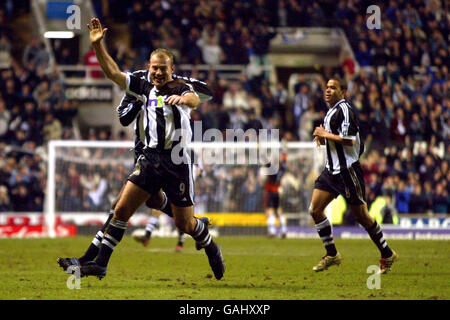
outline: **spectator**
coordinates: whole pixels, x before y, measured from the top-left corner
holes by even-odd
[[[43,138],[45,142],[47,142],[51,140],[58,140],[61,138],[62,134],[62,127],[61,122],[57,119],[55,119],[53,113],[49,113],[45,115],[45,120],[43,128]]]
[[[449,211],[450,198],[447,191],[443,188],[442,183],[441,185],[440,183],[436,185],[433,195],[433,212],[436,213],[448,213]]]
[[[7,187],[3,185],[0,185],[0,212],[5,212],[14,210],[10,200],[8,193]]]
[[[246,181],[246,182],[242,187],[243,200],[243,204],[242,207],[245,213],[246,212],[256,212],[261,209],[261,187],[256,185],[255,181],[251,181],[251,179],[250,179]]]
[[[202,63],[202,58],[203,54],[202,50],[198,44],[198,41],[200,37],[200,34],[197,28],[192,28],[189,33],[188,37],[187,37],[185,42],[183,51],[186,53],[186,57],[187,59],[186,63],[198,64]]]
[[[1,34],[0,32],[0,51],[5,51],[3,52],[11,53],[12,46],[6,34]]]
[[[257,63],[263,68],[265,76],[263,77],[267,80],[269,80],[270,71],[265,68],[269,68],[269,62],[268,57],[270,42],[276,35],[272,28],[267,27],[267,25],[263,24],[259,24],[256,28],[256,30],[253,36],[251,45],[253,50],[253,54],[255,55]]]
[[[13,188],[11,192],[12,196],[12,202],[14,205],[14,211],[23,212],[32,211],[33,207],[33,205],[31,197],[25,184],[18,184],[17,187]]]
[[[278,8],[277,12],[278,24],[279,27],[286,27],[288,22],[287,21],[288,11],[286,7],[286,0],[280,0],[278,3]]]
[[[8,127],[10,122],[11,116],[10,112],[6,109],[5,103],[4,101],[0,99],[0,138],[3,140],[8,132]]]
[[[348,74],[350,77],[350,78],[354,75],[355,71],[355,65],[354,61],[351,56],[350,53],[346,52],[345,53],[342,60],[341,67],[344,73],[344,74]]]
[[[22,62],[24,66],[28,65],[32,65],[34,67],[36,66],[35,63],[37,57],[40,49],[38,41],[34,36],[26,46],[24,52]]]
[[[86,73],[86,77],[89,78],[93,78],[95,79],[102,78],[102,73],[100,69],[100,65],[97,59],[94,51],[92,47],[85,55],[84,58],[84,65],[87,67],[98,68],[99,70],[95,71],[94,70],[88,71]]]
[[[259,134],[259,130],[263,129],[263,126],[261,122],[256,116],[255,110],[251,109],[247,112],[248,117],[248,121],[247,122],[244,126],[244,131],[246,131],[249,129],[255,130],[257,134]]]
[[[367,42],[361,41],[360,41],[358,50],[355,53],[356,60],[357,60],[361,67],[371,66],[371,55],[366,43]]]
[[[433,159],[431,155],[427,154],[425,157],[424,161],[420,166],[419,168],[420,180],[422,183],[426,181],[433,181],[434,171],[434,163]]]
[[[382,223],[383,224],[393,224],[394,222],[394,218],[397,214],[397,211],[395,207],[392,203],[392,197],[391,195],[387,195],[385,196],[386,202],[385,206],[381,209]]]
[[[407,129],[408,134],[414,142],[415,141],[424,141],[425,137],[425,125],[424,121],[420,118],[418,113],[414,113],[412,116],[412,119]]]
[[[212,65],[216,65],[220,64],[223,58],[222,55],[222,50],[218,44],[215,41],[213,37],[209,37],[205,42],[202,38],[198,42],[198,46],[202,49],[202,53],[203,61],[207,64]]]
[[[429,206],[428,200],[425,194],[422,193],[422,188],[420,184],[416,184],[414,187],[414,190],[410,197],[409,202],[409,212],[412,213],[422,214],[427,212],[430,209]]]
[[[238,108],[247,109],[249,108],[247,97],[247,93],[243,90],[241,85],[239,83],[233,82],[230,86],[228,90],[226,90],[223,96],[223,105],[224,105],[226,109],[234,109]]]
[[[244,130],[245,126],[246,127],[248,119],[246,114],[245,113],[242,108],[239,107],[233,111],[232,112],[230,118],[231,123],[232,125],[232,129],[237,130],[239,129]]]
[[[221,44],[222,51],[223,57],[223,62],[227,64],[237,64],[238,62],[238,53],[239,49],[235,42],[230,34],[228,34],[228,33],[224,35],[224,40]]]
[[[48,102],[51,96],[49,80],[44,80],[37,86],[33,92],[33,97],[35,101],[39,104],[44,104],[42,103]]]
[[[288,109],[289,96],[287,91],[284,86],[282,82],[278,82],[275,90],[272,95],[274,100],[274,105],[275,109],[277,112],[283,126],[282,130],[286,130],[291,125],[288,125],[288,118],[292,118],[287,115]]]
[[[397,108],[396,111],[396,115],[391,121],[390,130],[392,139],[397,143],[402,144],[404,143],[407,130],[407,125],[404,113],[404,110],[401,108]]]
[[[60,122],[63,128],[71,128],[72,126],[72,119],[74,119],[78,113],[78,110],[75,105],[68,100],[64,100],[62,104],[62,108],[58,109],[55,113],[56,117]]]
[[[309,105],[309,90],[308,86],[305,84],[301,86],[300,85],[299,89],[294,98],[293,114],[297,133],[300,126],[301,119],[304,112],[308,109]]]
[[[42,41],[38,46],[38,50],[34,60],[33,62],[39,74],[39,71],[44,70],[49,66],[50,60],[50,55],[47,50],[44,43]]]
[[[400,180],[397,191],[396,192],[396,201],[395,199],[396,204],[396,208],[399,214],[400,213],[410,213],[409,209],[410,193],[406,190],[406,186],[404,180]]]

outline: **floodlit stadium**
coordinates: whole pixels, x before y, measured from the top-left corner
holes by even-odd
[[[450,181],[449,53],[449,12],[446,0],[384,1],[342,0],[338,1],[260,0],[233,1],[129,0],[7,0],[0,3],[0,265],[0,300],[274,300],[449,300]],[[178,316],[189,315],[188,309],[173,308]],[[215,310],[225,316],[233,313],[231,307]],[[234,310],[236,316],[250,311]]]

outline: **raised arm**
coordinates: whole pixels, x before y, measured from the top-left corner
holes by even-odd
[[[103,71],[108,78],[117,84],[123,89],[127,89],[126,82],[126,74],[120,71],[117,65],[110,55],[108,54],[101,41],[104,37],[108,28],[103,29],[101,24],[98,18],[92,18],[91,21],[92,27],[88,24],[87,26],[90,32],[90,40],[99,63]]]

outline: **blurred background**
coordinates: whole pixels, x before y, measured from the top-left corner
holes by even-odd
[[[104,43],[122,71],[134,71],[146,68],[150,52],[159,47],[169,48],[175,55],[176,73],[205,81],[214,90],[214,98],[192,112],[192,121],[202,121],[202,129],[280,129],[280,140],[294,142],[311,142],[314,127],[321,123],[328,108],[323,101],[323,91],[328,77],[339,75],[348,82],[347,98],[358,112],[361,134],[366,144],[366,151],[361,160],[365,175],[367,199],[371,214],[381,223],[408,226],[419,223],[446,229],[449,221],[450,139],[448,66],[449,62],[449,19],[448,2],[439,0],[385,1],[332,0],[316,1],[279,0],[207,1],[156,0],[152,1],[96,0],[85,1],[3,0],[0,6],[0,225],[40,225],[46,203],[48,159],[47,145],[50,140],[134,140],[132,127],[121,127],[115,112],[124,92],[104,78],[90,44],[86,24],[96,15],[109,30]],[[109,149],[91,149],[61,148],[56,165],[56,198],[55,209],[61,224],[74,222],[79,225],[102,224],[111,202],[132,168],[132,155],[127,148]],[[196,180],[196,214],[225,214],[223,225],[245,226],[251,220],[254,226],[264,230],[263,185],[256,166],[206,166]],[[288,215],[290,226],[307,226],[310,222],[307,212],[313,181],[320,172],[310,151],[298,149],[289,157],[288,170],[282,182],[282,208]],[[334,225],[355,225],[343,202],[337,200],[332,211]],[[379,16],[366,10],[371,4],[379,7]],[[67,218],[62,213],[91,213],[85,216],[73,215]],[[378,29],[371,28],[378,18]]]

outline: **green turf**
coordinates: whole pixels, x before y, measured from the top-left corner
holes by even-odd
[[[390,240],[389,244],[400,254],[400,260],[394,265],[391,273],[381,276],[381,289],[369,290],[366,285],[369,275],[366,271],[369,265],[378,265],[378,251],[370,240],[348,240],[336,239],[337,247],[343,257],[343,264],[320,273],[313,273],[312,267],[324,252],[320,240],[278,239],[268,239],[261,237],[221,237],[216,240],[222,247],[227,266],[225,277],[219,282],[212,275],[204,251],[195,251],[193,239],[187,239],[183,253],[174,253],[176,239],[153,238],[149,247],[145,248],[129,237],[125,237],[112,256],[106,277],[100,281],[96,277],[81,278],[81,290],[68,290],[66,283],[69,276],[60,269],[56,262],[58,256],[69,257],[82,255],[92,237],[79,236],[74,238],[48,239],[0,239],[0,299],[105,299],[222,300],[239,299],[243,300],[366,299],[450,299],[449,241],[424,241]]]

